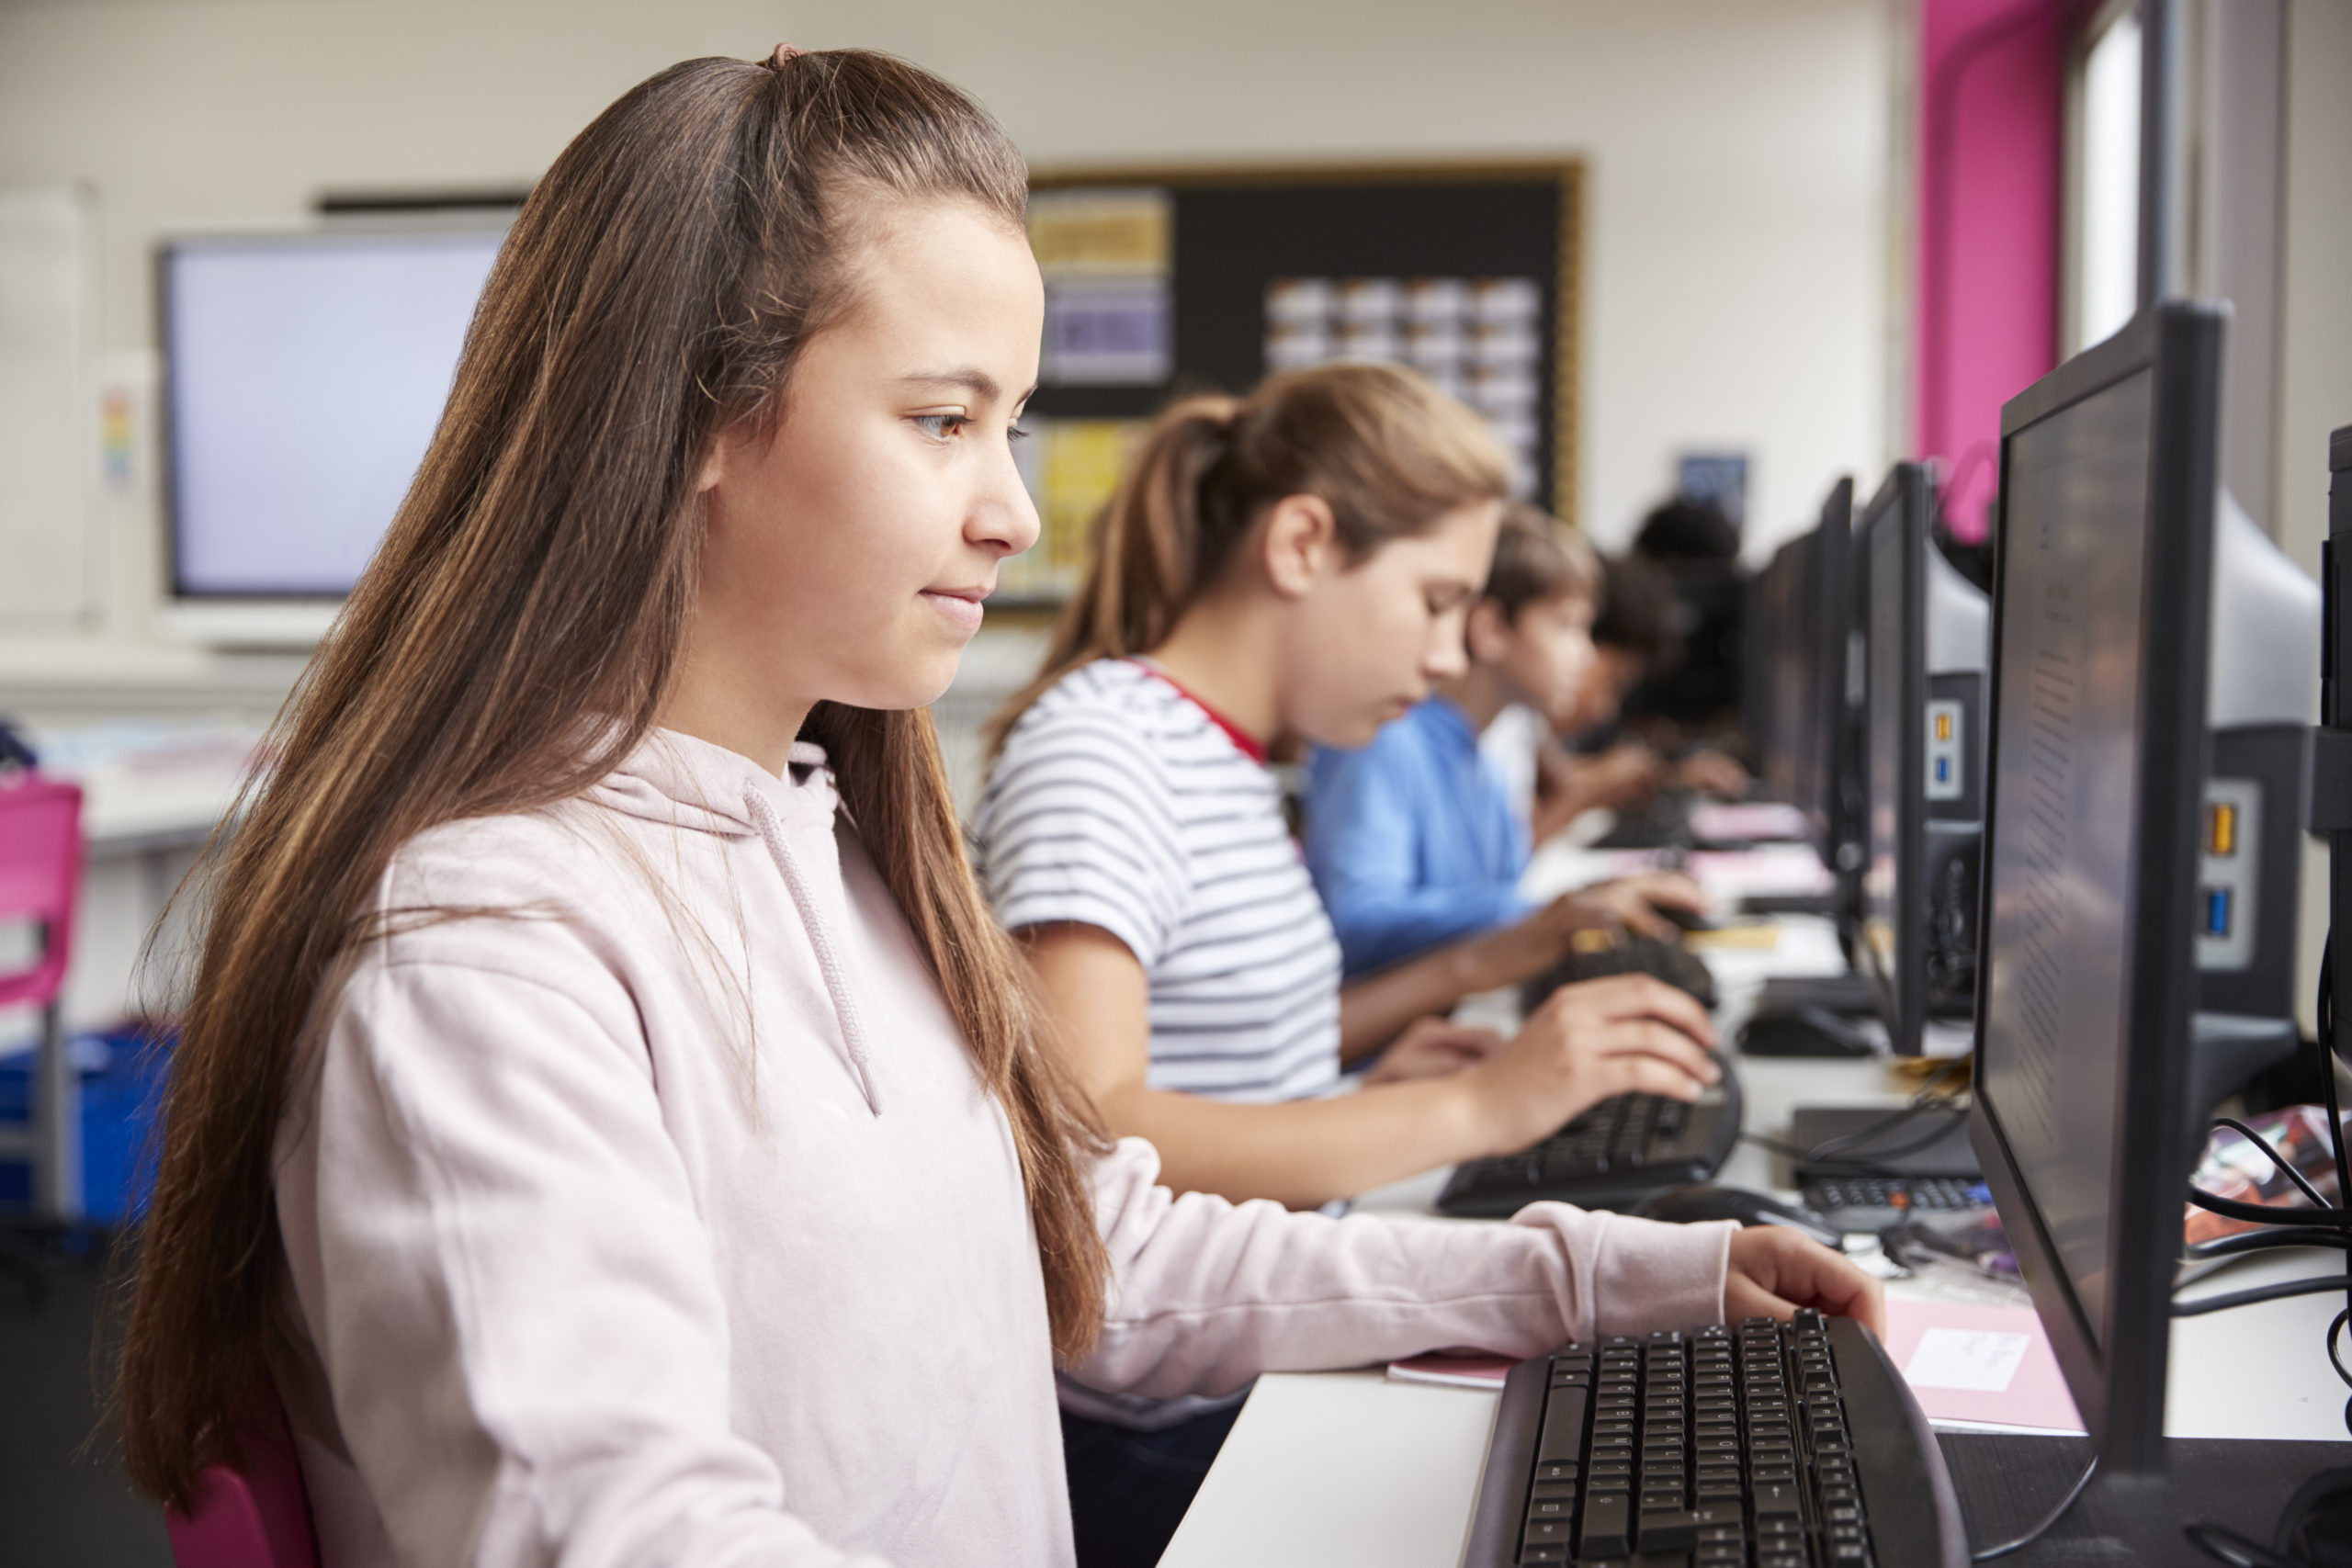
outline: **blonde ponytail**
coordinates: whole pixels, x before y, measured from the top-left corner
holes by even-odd
[[[1340,365],[1271,378],[1246,400],[1204,395],[1178,401],[1159,416],[1096,525],[1093,553],[1082,583],[1063,612],[1039,675],[993,716],[984,731],[991,759],[1034,700],[1070,671],[1099,659],[1144,655],[1165,641],[1184,612],[1226,573],[1239,547],[1268,510],[1289,495],[1314,494],[1332,507],[1342,546],[1360,561],[1391,540],[1420,534],[1460,507],[1509,495],[1510,460],[1479,417],[1411,371],[1387,366]]]

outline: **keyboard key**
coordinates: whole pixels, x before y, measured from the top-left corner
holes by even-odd
[[[1533,1568],[1537,1565],[1566,1564],[1568,1561],[1566,1548],[1557,1545],[1537,1545],[1523,1549],[1518,1560],[1522,1568]]]
[[[1696,1513],[1682,1509],[1653,1510],[1645,1507],[1641,1514],[1638,1526],[1639,1548],[1644,1553],[1684,1551],[1695,1544],[1699,1525]]]
[[[1778,1516],[1794,1518],[1802,1514],[1799,1490],[1792,1484],[1759,1484],[1755,1489],[1753,1503],[1754,1511],[1759,1524],[1768,1517]]]
[[[1588,1396],[1582,1388],[1564,1388],[1552,1391],[1546,1402],[1543,1427],[1538,1442],[1536,1457],[1538,1464],[1576,1461],[1581,1457]]]
[[[1623,1556],[1628,1551],[1631,1523],[1631,1498],[1624,1493],[1595,1493],[1587,1499],[1582,1531],[1576,1555],[1580,1559]]]
[[[1574,1540],[1569,1523],[1564,1519],[1530,1519],[1525,1526],[1522,1546],[1556,1545],[1565,1550],[1570,1547]]]

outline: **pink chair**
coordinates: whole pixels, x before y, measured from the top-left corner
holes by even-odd
[[[42,1026],[33,1077],[29,1122],[24,1129],[0,1128],[0,1156],[29,1159],[34,1209],[44,1218],[70,1223],[81,1219],[84,1208],[79,1078],[66,1051],[60,1000],[68,964],[83,852],[80,824],[82,792],[77,785],[12,769],[0,769],[0,924],[28,923],[38,928],[42,941],[30,968],[0,975],[0,1007],[32,1006],[42,1010]]]
[[[166,1527],[176,1568],[317,1568],[318,1554],[307,1494],[284,1409],[273,1389],[266,1389],[243,1428],[240,1466],[209,1465],[198,1478],[197,1500],[191,1511],[166,1510]]]

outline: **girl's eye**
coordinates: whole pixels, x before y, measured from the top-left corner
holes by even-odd
[[[943,442],[972,422],[968,416],[958,413],[932,413],[912,416],[912,422],[933,440]]]
[[[1033,433],[1016,424],[1008,427],[1007,436],[1010,444],[1016,446],[1031,437]]]

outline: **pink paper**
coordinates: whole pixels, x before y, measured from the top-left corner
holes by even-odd
[[[2028,1308],[1962,1304],[1892,1298],[1886,1303],[1890,1327],[1885,1346],[1891,1360],[1912,1382],[1914,1394],[1930,1419],[2078,1432],[2085,1430],[2036,1313]],[[2006,1371],[2006,1385],[1997,1389],[1932,1386],[1932,1380],[1964,1381],[1971,1366],[1996,1377]],[[1986,1339],[1986,1336],[2024,1336],[2021,1355],[2005,1356],[2014,1342]],[[1934,1344],[1928,1344],[1930,1332],[1946,1331]],[[1922,1376],[1913,1377],[1915,1363],[1921,1366]]]
[[[1791,806],[1773,802],[1745,802],[1737,803],[1698,803],[1690,807],[1689,823],[1690,833],[1701,840],[1801,840],[1809,838],[1809,824],[1804,813]]]

